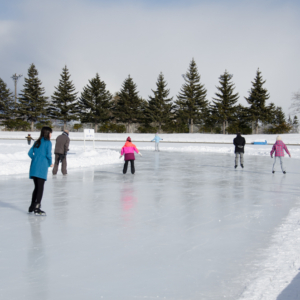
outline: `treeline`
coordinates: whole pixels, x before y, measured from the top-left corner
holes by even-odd
[[[297,117],[287,119],[281,107],[276,106],[272,103],[266,103],[270,97],[261,73],[258,69],[247,96],[243,98],[248,106],[237,104],[240,95],[236,93],[232,75],[226,71],[220,76],[215,95],[210,102],[207,98],[207,90],[202,82],[195,62],[193,58],[186,73],[183,77],[184,82],[176,98],[170,97],[170,91],[167,87],[167,83],[162,73],[157,77],[156,87],[147,100],[140,97],[135,83],[130,76],[125,79],[119,92],[112,95],[107,89],[105,83],[98,74],[87,82],[80,95],[76,90],[67,67],[63,68],[58,85],[50,98],[45,96],[45,90],[38,76],[38,72],[34,64],[30,65],[24,85],[15,104],[13,95],[3,80],[0,77],[0,114],[1,124],[9,130],[17,130],[38,129],[45,125],[51,126],[51,120],[57,120],[63,122],[65,128],[70,121],[80,121],[73,127],[79,129],[85,123],[93,124],[96,132],[132,132],[134,125],[140,133],[164,132],[171,133],[205,132],[210,133],[235,133],[239,131],[245,134],[258,133],[259,126],[264,125],[267,133],[285,133],[298,130],[298,122]]]

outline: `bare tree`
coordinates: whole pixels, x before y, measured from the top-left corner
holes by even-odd
[[[300,113],[300,91],[299,91],[295,93],[294,92],[292,99],[292,105],[290,106],[290,110],[292,110],[292,115],[296,115]]]

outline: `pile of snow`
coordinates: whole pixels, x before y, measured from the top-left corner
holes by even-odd
[[[256,273],[253,277],[248,279],[250,283],[246,288],[240,299],[241,300],[271,300],[278,299],[278,295],[284,293],[284,297],[279,299],[290,300],[299,299],[299,286],[295,286],[289,287],[289,290],[285,292],[284,289],[287,288],[294,278],[299,274],[300,260],[300,256],[299,252],[300,246],[300,208],[293,208],[281,226],[277,230],[273,236],[272,246],[271,246],[261,254],[267,257],[264,262],[257,262],[257,265],[260,271]]]
[[[29,147],[27,144],[22,145],[18,144],[6,144],[0,143],[1,150],[0,157],[0,175],[8,175],[28,173],[31,161],[28,155]],[[86,147],[85,153],[83,146],[74,146],[73,144],[71,153],[75,153],[68,155],[68,169],[84,167],[96,166],[109,164],[120,163],[119,156],[119,152],[112,150],[107,150],[97,149],[95,150],[91,147]],[[51,172],[53,168],[49,168],[49,172]],[[54,160],[54,154],[53,156],[53,162]]]
[[[163,139],[162,143],[166,142],[187,143],[227,143],[231,144],[236,135],[210,134],[204,134],[197,133],[193,134],[158,134]],[[131,133],[117,134],[95,133],[95,141],[120,141],[124,142],[129,135],[131,137],[133,142],[150,142],[154,138],[154,134],[145,134]],[[14,132],[0,131],[0,139],[24,139],[25,141],[25,136],[30,133],[34,139],[38,138],[39,132]],[[262,135],[245,135],[246,142],[250,144],[256,141],[263,141],[267,140],[268,144],[275,143],[277,135],[260,134]],[[300,144],[300,134],[282,134],[281,136],[283,141],[287,144]],[[71,140],[83,140],[84,137],[83,132],[71,132],[70,135]],[[59,134],[60,136],[61,132],[53,132],[52,137],[53,141]]]

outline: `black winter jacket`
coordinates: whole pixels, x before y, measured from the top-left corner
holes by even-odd
[[[246,143],[245,138],[241,136],[236,136],[238,137],[234,138],[233,143],[235,146],[235,153],[244,153],[244,147]]]

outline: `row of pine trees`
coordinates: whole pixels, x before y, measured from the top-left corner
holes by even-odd
[[[264,86],[265,82],[260,71],[257,71],[248,95],[245,99],[247,107],[237,104],[240,95],[234,91],[233,75],[226,71],[220,76],[217,91],[211,102],[207,98],[207,90],[201,80],[195,60],[193,58],[185,75],[183,75],[184,82],[176,98],[170,97],[170,92],[163,74],[159,74],[156,84],[156,89],[152,91],[152,95],[146,100],[139,96],[138,88],[130,76],[125,79],[119,92],[112,95],[107,89],[105,83],[97,73],[83,89],[79,96],[76,90],[67,67],[63,68],[59,82],[51,98],[45,97],[45,90],[38,76],[38,72],[34,64],[30,64],[24,86],[19,95],[16,104],[12,93],[0,77],[0,117],[2,124],[9,128],[30,124],[31,130],[50,124],[52,119],[62,121],[65,129],[68,122],[75,120],[85,123],[93,124],[96,132],[104,128],[119,128],[119,131],[123,131],[126,125],[126,132],[132,132],[134,125],[139,124],[138,131],[143,133],[160,131],[169,132],[189,132],[234,133],[239,131],[245,134],[258,133],[260,124],[270,124],[268,133],[281,133],[290,132],[293,127],[298,126],[297,117],[286,119],[281,107],[277,107],[272,103],[266,103],[270,96],[267,90]],[[123,124],[123,127],[113,127],[108,124]]]

